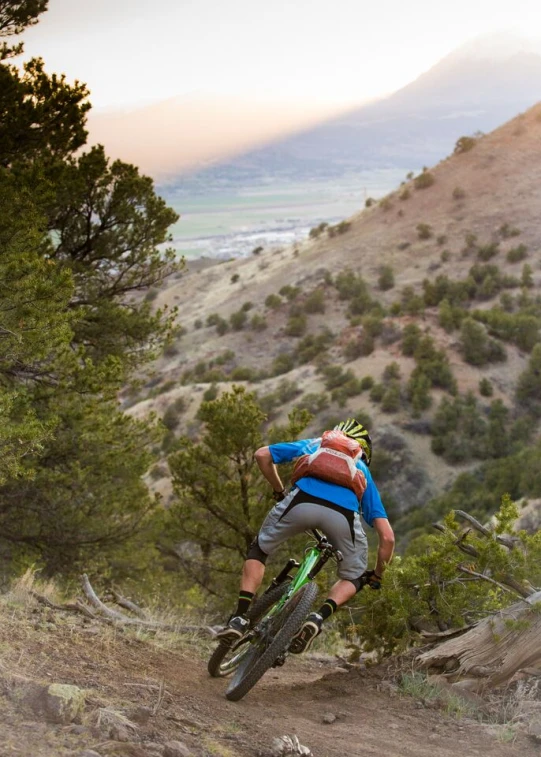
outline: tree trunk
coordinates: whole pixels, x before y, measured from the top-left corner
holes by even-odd
[[[531,596],[485,619],[462,635],[444,642],[435,648],[420,655],[417,660],[423,668],[432,668],[431,672],[443,673],[446,679],[453,682],[466,677],[471,679],[469,688],[476,690],[505,684],[519,671],[527,668],[541,670],[541,590]]]

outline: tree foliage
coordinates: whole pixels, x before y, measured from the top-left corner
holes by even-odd
[[[488,528],[488,535],[484,536],[462,525],[460,516],[452,512],[445,517],[439,534],[422,536],[412,542],[404,558],[395,558],[387,570],[381,592],[364,592],[361,599],[363,611],[359,632],[367,648],[385,656],[422,640],[421,631],[443,631],[452,628],[461,628],[513,602],[517,596],[509,587],[515,585],[520,592],[532,583],[537,586],[541,581],[541,532],[530,536],[524,532],[515,533],[513,525],[518,515],[518,510],[508,496],[503,496],[500,507]],[[498,538],[503,534],[509,535],[511,548],[505,547]]]
[[[171,252],[162,252],[169,226],[177,217],[154,192],[152,181],[121,160],[110,163],[101,147],[82,152],[86,139],[87,88],[81,83],[68,84],[64,76],[47,74],[43,60],[33,59],[18,69],[4,60],[19,49],[4,43],[0,53],[0,369],[0,408],[3,416],[0,432],[0,545],[13,565],[37,560],[48,572],[76,570],[98,550],[111,549],[141,528],[155,505],[141,479],[153,460],[149,450],[157,445],[157,432],[153,422],[137,422],[122,414],[115,395],[134,369],[141,366],[162,347],[173,326],[173,315],[154,310],[139,293],[158,284],[177,267]],[[0,38],[20,33],[47,8],[47,1],[0,2]]]

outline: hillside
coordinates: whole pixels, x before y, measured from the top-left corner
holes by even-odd
[[[150,293],[156,305],[178,305],[182,336],[155,364],[156,373],[140,394],[125,399],[136,417],[154,410],[163,415],[180,397],[177,430],[197,433],[196,413],[205,391],[215,382],[219,391],[227,388],[231,382],[244,383],[266,400],[277,420],[305,398],[316,417],[308,431],[315,433],[335,418],[362,411],[370,415],[377,449],[387,451],[381,476],[384,494],[401,510],[422,505],[445,489],[460,471],[470,470],[474,460],[450,463],[432,451],[430,422],[446,390],[432,383],[432,406],[413,413],[407,385],[416,365],[414,357],[403,354],[403,329],[415,322],[447,356],[459,395],[472,391],[485,417],[492,401],[499,399],[514,413],[516,381],[529,362],[529,352],[508,339],[501,342],[507,360],[476,365],[475,360],[465,361],[458,328],[443,328],[438,307],[414,299],[423,296],[423,281],[443,275],[448,283],[467,279],[472,266],[496,266],[503,281],[489,288],[482,277],[476,293],[461,305],[465,313],[490,309],[507,293],[514,299],[510,309],[518,310],[524,264],[531,266],[527,295],[535,301],[541,281],[538,215],[541,202],[541,108],[540,104],[473,143],[472,149],[451,155],[429,171],[434,183],[420,190],[416,180],[409,180],[387,197],[349,219],[348,226],[324,232],[293,249],[261,251],[247,259],[200,263],[170,281],[162,291]],[[375,392],[357,388],[342,392],[327,370],[329,365],[351,372],[357,381],[369,375],[378,386],[391,362],[399,364],[399,404],[386,412]],[[367,311],[348,295],[346,283],[362,275],[372,298]],[[372,352],[356,355],[355,343],[362,343],[374,327],[365,316],[376,313],[377,326]],[[378,283],[383,267],[391,267],[394,283],[389,289]],[[308,343],[327,328],[333,333],[322,345]],[[491,397],[480,396],[479,380],[490,381]],[[152,485],[168,495],[167,476]],[[268,297],[282,293],[270,307]],[[508,253],[523,244],[518,253]]]

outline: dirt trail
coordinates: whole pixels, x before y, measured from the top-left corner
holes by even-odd
[[[123,755],[130,757],[152,757],[163,754],[159,745],[173,739],[183,741],[197,757],[266,757],[273,738],[292,733],[313,750],[314,757],[365,757],[372,754],[390,757],[448,757],[490,754],[494,757],[539,755],[538,749],[524,736],[511,745],[502,743],[484,726],[468,721],[456,721],[437,710],[427,709],[409,697],[399,697],[377,668],[367,671],[340,669],[332,658],[289,659],[283,668],[270,671],[244,699],[236,704],[225,700],[226,681],[209,677],[200,656],[201,640],[145,639],[72,616],[36,608],[0,612],[0,757],[74,757],[90,747],[104,757]],[[80,725],[63,726],[49,724],[34,716],[12,692],[27,681],[76,684],[86,690],[86,709]],[[127,732],[109,731],[96,725],[101,707],[129,716],[142,708],[148,719]],[[331,724],[323,724],[323,716],[331,712],[337,719]]]

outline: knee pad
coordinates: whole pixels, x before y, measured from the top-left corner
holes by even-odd
[[[247,554],[247,559],[253,559],[258,561],[265,565],[267,560],[268,556],[267,554],[263,552],[259,545],[258,538],[257,536],[253,541]]]
[[[358,592],[365,586],[366,582],[366,575],[363,573],[362,575],[355,579],[347,579],[355,586],[356,590],[356,592]]]

